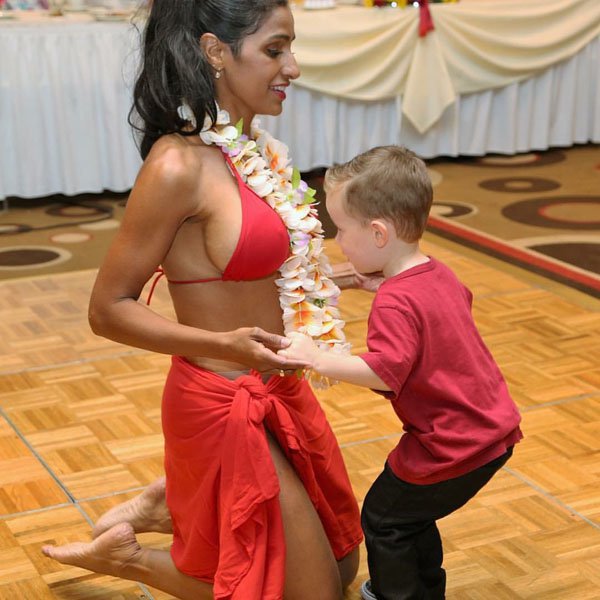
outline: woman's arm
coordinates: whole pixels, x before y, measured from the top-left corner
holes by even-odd
[[[329,378],[377,390],[390,391],[390,389],[361,358],[357,356],[341,355],[334,352],[321,350],[310,337],[297,333],[292,333],[287,336],[291,341],[290,347],[280,351],[279,354],[298,361],[303,362],[322,375]]]
[[[247,327],[228,332],[217,333],[183,325],[163,317],[137,301],[145,284],[165,258],[182,223],[190,217],[202,218],[202,209],[198,201],[198,171],[186,164],[185,150],[172,143],[167,142],[152,151],[142,168],[128,201],[123,220],[98,274],[91,296],[89,310],[89,323],[96,334],[128,345],[166,354],[210,357],[238,362],[260,370],[288,368],[295,366],[271,350],[285,347],[287,343],[283,337],[265,332],[259,328]]]

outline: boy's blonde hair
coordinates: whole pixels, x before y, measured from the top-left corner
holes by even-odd
[[[346,163],[334,166],[328,169],[325,175],[324,186],[326,192],[341,184],[345,186],[345,207],[349,215],[365,221],[380,218],[393,222],[397,235],[406,242],[411,243],[420,239],[424,232],[433,197],[432,186],[425,164],[416,154],[404,147],[391,145],[376,147],[358,155]]]

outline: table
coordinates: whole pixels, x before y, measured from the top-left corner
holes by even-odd
[[[425,132],[420,133],[404,114],[402,98],[367,102],[339,98],[295,86],[290,91],[281,117],[263,117],[260,123],[278,138],[288,143],[294,162],[301,171],[342,162],[375,145],[396,144],[406,145],[424,158],[465,155],[476,156],[492,153],[511,154],[591,142],[600,143],[600,42],[596,38],[573,57],[547,69],[538,75],[497,89],[458,95],[454,103],[445,110],[439,120]]]
[[[462,0],[457,4],[430,4],[435,30],[421,39],[418,35],[418,10],[366,9],[345,6],[331,11],[296,11],[296,51],[302,74],[290,94],[282,117],[264,119],[264,124],[277,137],[288,142],[297,166],[303,170],[346,160],[373,145],[399,143],[407,145],[423,157],[515,153],[600,140],[600,2],[596,0]]]
[[[98,22],[88,15],[70,14],[64,17],[49,17],[42,13],[21,13],[17,20],[0,22],[0,166],[0,197],[16,196],[30,198],[59,193],[69,195],[106,190],[125,191],[131,188],[141,163],[127,118],[131,102],[131,85],[137,64],[137,31],[127,22]]]
[[[403,143],[424,157],[512,153],[600,140],[600,3],[595,0],[492,0],[430,6],[436,30],[422,39],[417,36],[417,11],[343,6],[329,11],[306,11],[296,7],[296,53],[303,75],[289,92],[282,117],[263,117],[262,124],[290,146],[290,153],[299,169],[306,170],[347,160],[358,152],[377,144]],[[0,199],[9,196],[30,198],[55,194],[129,190],[141,163],[127,117],[131,101],[131,85],[137,64],[138,32],[127,22],[95,22],[88,14],[53,18],[28,13],[17,21],[0,23]],[[548,10],[547,30],[539,25],[542,5]],[[490,42],[495,26],[497,34],[511,43]],[[369,43],[381,61],[369,61]],[[368,41],[366,49],[355,44],[358,38]],[[485,55],[486,46],[492,46],[496,54]]]

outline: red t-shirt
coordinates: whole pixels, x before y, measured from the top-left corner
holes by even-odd
[[[460,476],[481,466],[498,457],[523,437],[519,427],[520,415],[508,391],[504,378],[476,328],[471,313],[472,294],[445,265],[432,258],[429,262],[419,265],[386,280],[381,286],[374,300],[368,323],[367,353],[361,355],[367,364],[393,390],[384,394],[391,399],[394,410],[402,422],[405,433],[387,459],[397,477],[412,483],[429,484]]]

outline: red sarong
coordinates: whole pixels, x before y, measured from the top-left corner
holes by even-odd
[[[285,545],[279,500],[279,482],[269,450],[265,426],[277,441],[298,474],[320,518],[336,559],[341,559],[358,546],[362,538],[359,512],[337,442],[324,414],[307,382],[296,377],[271,377],[265,384],[256,371],[232,380],[198,367],[179,357],[174,357],[163,395],[162,417],[165,440],[165,467],[167,478],[167,501],[173,522],[174,537],[171,553],[176,567],[185,574],[212,583],[216,600],[282,600],[284,584]]]

